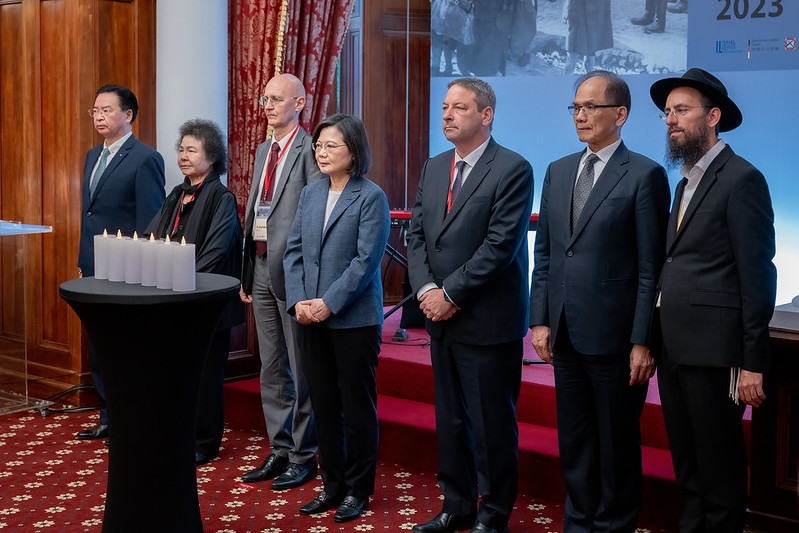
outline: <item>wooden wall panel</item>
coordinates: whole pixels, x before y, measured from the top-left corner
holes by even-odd
[[[364,2],[362,26],[363,46],[363,118],[369,137],[374,162],[369,177],[383,188],[387,195],[391,209],[409,209],[414,201],[421,168],[428,156],[429,132],[428,102],[429,98],[430,57],[430,4],[427,0],[391,0],[377,2]],[[384,288],[386,304],[395,303],[402,298],[401,284],[405,271],[395,263],[384,261]],[[389,242],[404,254],[405,248],[398,230],[393,229]],[[408,127],[406,164],[406,117]],[[406,84],[406,56],[409,68]]]
[[[89,378],[85,333],[73,312],[58,296],[58,284],[75,277],[79,238],[82,173],[86,150],[103,140],[95,132],[86,110],[92,106],[96,89],[107,82],[128,85],[139,98],[140,112],[133,129],[138,138],[155,147],[155,0],[0,0],[0,194],[0,218],[53,226],[53,234],[26,237],[28,349],[29,372],[35,376],[30,393],[43,398]],[[15,307],[11,294],[7,268],[0,264],[3,310]],[[19,332],[19,316],[0,323],[4,334],[7,327]]]

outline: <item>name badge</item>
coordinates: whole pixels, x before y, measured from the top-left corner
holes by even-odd
[[[256,216],[253,229],[253,238],[257,241],[267,241],[267,221],[271,208],[271,201],[260,203],[256,211]]]

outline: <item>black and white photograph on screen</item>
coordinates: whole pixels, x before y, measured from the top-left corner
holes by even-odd
[[[687,62],[687,37],[689,2],[698,0],[431,0],[431,76],[476,76],[480,77],[581,74],[596,69],[604,69],[620,74],[661,74],[685,71]]]

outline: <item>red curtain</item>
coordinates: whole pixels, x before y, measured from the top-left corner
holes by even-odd
[[[267,83],[276,73],[275,64],[282,64],[280,72],[293,74],[303,80],[308,94],[306,107],[300,118],[302,126],[308,131],[324,117],[335,77],[337,61],[349,20],[354,0],[229,0],[229,81],[228,136],[229,158],[228,186],[236,196],[241,217],[244,213],[251,183],[255,149],[266,137],[267,121],[257,102]],[[281,7],[285,2],[286,26],[281,28]],[[282,53],[282,62],[276,57]]]
[[[307,103],[299,121],[305,130],[311,132],[314,126],[324,118],[336,73],[337,62],[355,0],[288,0],[287,23],[284,46],[283,72],[294,74],[304,82],[307,93]]]
[[[280,19],[282,0],[228,0],[229,52],[228,146],[229,154],[228,186],[236,196],[239,209],[239,216],[243,217],[251,182],[256,147],[265,140],[267,127],[266,119],[258,101],[268,80],[274,76],[280,31]]]

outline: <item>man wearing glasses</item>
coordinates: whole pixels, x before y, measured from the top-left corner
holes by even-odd
[[[667,126],[667,161],[680,166],[683,179],[678,184],[667,229],[666,256],[659,283],[659,330],[653,344],[660,348],[657,358],[659,392],[677,480],[682,492],[681,531],[743,531],[747,495],[747,467],[742,418],[746,404],[757,408],[764,401],[763,376],[769,354],[769,325],[776,297],[776,270],[772,262],[775,251],[774,218],[767,183],[762,173],[734,152],[717,134],[739,127],[743,116],[718,79],[701,69],[691,68],[680,78],[663,79],[651,85],[650,94]]]
[[[141,235],[164,201],[165,195],[164,161],[157,151],[136,139],[132,133],[132,125],[138,113],[138,102],[132,91],[120,85],[105,85],[97,91],[94,106],[89,111],[96,131],[104,137],[104,142],[90,149],[86,155],[82,188],[81,228],[78,264],[80,276],[94,276],[94,236],[106,230],[111,234],[121,231],[123,235],[132,236],[135,230]],[[106,438],[108,434],[107,415],[104,407],[100,409],[99,424],[95,427],[80,431],[76,438],[85,440]],[[95,351],[90,340],[89,355],[93,381],[98,394],[104,403],[104,388]]]
[[[664,255],[666,221],[668,217],[669,189],[665,171],[660,165],[628,149],[621,140],[621,129],[628,116],[631,101],[628,85],[616,75],[605,71],[592,71],[580,78],[570,110],[579,138],[588,148],[550,163],[544,180],[534,252],[535,261],[531,287],[530,322],[533,346],[541,358],[554,366],[560,458],[567,490],[563,531],[635,531],[640,508],[642,475],[639,419],[655,364],[649,352],[651,323],[656,293],[655,288]]]
[[[245,215],[245,247],[240,297],[246,303],[252,303],[258,339],[261,363],[260,380],[263,413],[272,450],[260,466],[242,476],[244,482],[258,482],[275,478],[271,485],[273,490],[284,490],[297,487],[316,477],[317,471],[315,430],[307,383],[301,370],[292,322],[286,311],[286,294],[283,260],[289,231],[294,220],[301,190],[307,184],[323,178],[315,164],[310,137],[299,125],[299,116],[306,103],[305,90],[301,81],[291,74],[280,74],[269,81],[259,102],[273,131],[272,138],[259,145],[256,152],[252,184]]]

